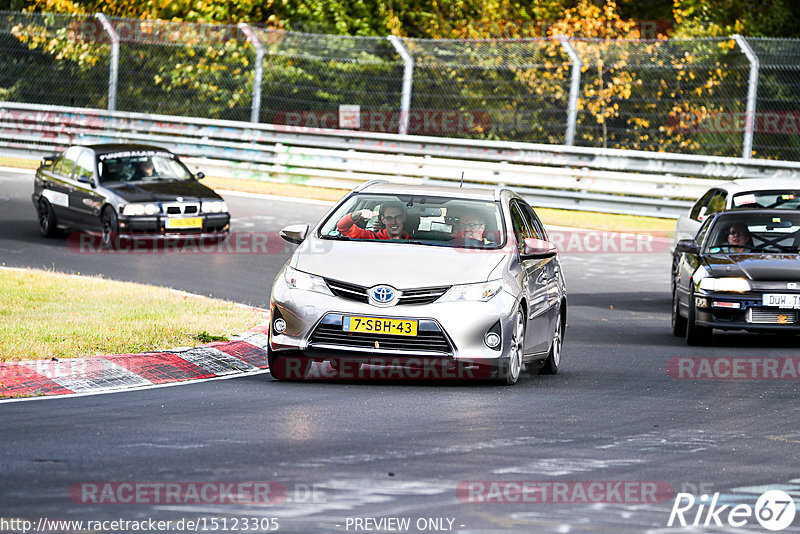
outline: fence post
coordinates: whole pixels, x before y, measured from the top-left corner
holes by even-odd
[[[112,111],[116,110],[116,99],[118,80],[119,43],[119,37],[114,27],[103,13],[96,13],[95,17],[100,21],[103,28],[109,36],[111,41],[111,51],[108,96],[108,110]]]
[[[402,93],[401,104],[401,116],[399,122],[398,133],[402,135],[407,134],[409,121],[409,116],[411,97],[414,63],[413,59],[397,36],[389,35],[388,39],[402,59],[404,63],[404,69]]]
[[[571,81],[568,107],[567,128],[565,138],[565,145],[570,146],[574,145],[574,140],[576,128],[578,99],[579,95],[582,64],[577,52],[565,36],[561,35],[556,37],[569,56],[571,63]]]
[[[744,37],[738,34],[734,34],[733,38],[746,56],[750,64],[746,110],[745,129],[743,143],[742,158],[746,159],[750,159],[752,155],[752,148],[755,125],[756,101],[757,97],[758,79],[760,64],[758,57],[751,48]]]
[[[253,93],[252,98],[251,122],[257,123],[260,122],[260,113],[262,93],[263,65],[263,61],[265,49],[258,36],[249,24],[242,22],[238,24],[239,29],[244,33],[248,40],[254,47],[256,52]]]

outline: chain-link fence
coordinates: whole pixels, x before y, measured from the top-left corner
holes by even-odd
[[[800,40],[731,37],[710,39],[633,41],[569,39],[434,40],[339,36],[278,31],[255,25],[216,25],[79,16],[0,12],[0,100],[317,127],[414,134],[676,152],[711,155],[800,160]]]

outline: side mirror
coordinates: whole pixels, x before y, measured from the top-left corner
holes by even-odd
[[[282,229],[279,235],[287,242],[295,244],[300,244],[304,240],[308,233],[309,229],[309,225],[291,225]]]
[[[79,176],[76,178],[79,183],[84,183],[94,187],[94,182],[92,178],[84,176]]]
[[[54,163],[58,156],[56,155],[52,155],[50,156],[46,156],[42,157],[41,161],[41,165],[44,166],[50,166]]]
[[[675,251],[679,253],[699,254],[699,247],[697,243],[692,239],[684,239],[677,242]]]
[[[200,171],[195,174],[195,178],[196,180],[200,180],[204,178],[205,176],[205,174],[201,171]]]
[[[557,249],[554,244],[548,241],[531,238],[526,238],[524,241],[524,246],[522,256],[527,257],[547,257],[557,254]]]

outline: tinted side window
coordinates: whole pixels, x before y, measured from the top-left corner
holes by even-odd
[[[713,218],[709,217],[710,218],[706,218],[703,224],[694,238],[696,243],[701,246],[710,226],[710,224]]]
[[[699,221],[700,214],[702,207],[707,206],[711,198],[717,190],[710,190],[703,195],[695,204],[692,208],[690,214],[690,218],[696,221]]]
[[[524,248],[524,239],[533,237],[530,232],[525,221],[525,219],[517,203],[512,201],[510,205],[510,211],[512,226],[517,242],[518,251],[522,252]]]
[[[547,239],[546,233],[542,224],[533,210],[533,208],[526,203],[522,202],[518,202],[525,220],[534,238],[543,240]]]
[[[710,200],[706,212],[705,216],[724,210],[726,208],[727,192],[723,191],[717,191]]]
[[[78,157],[76,164],[76,168],[75,179],[82,178],[92,179],[94,176],[94,156],[89,150],[83,150]]]
[[[71,177],[76,165],[76,160],[80,152],[80,147],[72,147],[67,149],[61,157],[56,163],[54,167],[54,172],[67,178]]]

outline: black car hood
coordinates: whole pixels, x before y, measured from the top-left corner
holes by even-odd
[[[704,258],[705,264],[713,277],[743,277],[753,281],[767,281],[800,280],[800,257],[796,254],[715,254]]]
[[[178,197],[182,197],[187,201],[202,199],[218,199],[222,198],[211,189],[194,180],[176,180],[172,181],[142,181],[122,183],[112,183],[103,185],[128,202],[174,201]]]

